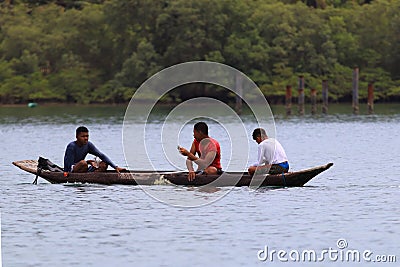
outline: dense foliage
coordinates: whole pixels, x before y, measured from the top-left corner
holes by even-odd
[[[351,97],[352,71],[355,66],[360,67],[360,96],[365,97],[368,82],[375,81],[376,97],[382,100],[400,100],[400,0],[376,0],[372,1],[350,0],[305,0],[166,0],[160,1],[138,0],[37,1],[29,0],[0,2],[0,103],[24,103],[28,101],[48,101],[90,103],[96,102],[117,103],[128,101],[136,89],[148,78],[159,70],[177,63],[196,60],[208,60],[228,64],[248,74],[259,86],[268,98],[281,100],[287,84],[297,87],[297,76],[304,75],[307,88],[321,88],[321,81],[326,78],[329,82],[331,100],[343,100]],[[178,90],[164,100],[177,101],[201,93],[204,87],[191,86],[189,90]]]

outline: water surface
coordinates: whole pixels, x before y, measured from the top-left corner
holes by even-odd
[[[68,142],[74,140],[74,131],[77,126],[83,124],[90,128],[90,139],[118,165],[125,165],[122,141],[122,126],[124,107],[118,106],[80,107],[40,107],[32,109],[18,107],[0,108],[0,130],[3,142],[0,157],[2,256],[4,266],[265,266],[273,263],[258,261],[257,252],[265,248],[280,250],[321,250],[331,248],[338,249],[336,243],[341,237],[347,241],[348,249],[371,250],[374,255],[396,255],[400,262],[399,246],[400,230],[399,213],[400,190],[398,157],[400,134],[399,105],[375,105],[376,114],[353,116],[349,105],[333,105],[328,116],[285,116],[283,107],[273,107],[276,120],[277,137],[286,149],[292,170],[298,170],[332,162],[336,164],[331,169],[315,178],[302,188],[259,189],[243,188],[220,188],[214,193],[186,187],[156,186],[147,189],[155,193],[159,192],[173,199],[181,197],[212,199],[215,194],[229,193],[218,201],[196,208],[174,207],[156,200],[136,186],[66,185],[49,184],[40,178],[38,186],[30,184],[35,178],[11,165],[12,160],[36,159],[40,154],[62,165],[64,150]],[[210,121],[210,129],[213,137],[221,141],[223,166],[230,164],[235,169],[235,157],[228,159],[230,148],[226,133],[218,124]],[[153,140],[151,149],[157,150],[161,145],[159,135],[162,112],[157,120],[157,115],[149,123],[149,135]],[[152,155],[160,169],[173,169],[170,163],[157,152]],[[189,147],[192,137],[188,126],[183,131],[179,144]],[[243,119],[249,136],[256,124],[246,114]],[[136,169],[144,168],[143,152],[138,151]],[[325,260],[321,265],[339,266],[347,262]],[[217,118],[233,127],[241,127],[229,118]],[[255,152],[257,144],[250,142],[250,149]],[[397,266],[398,263],[382,263],[382,266]],[[138,116],[136,124],[143,123],[142,117]],[[280,262],[275,258],[274,266]],[[307,263],[296,263],[301,267]]]

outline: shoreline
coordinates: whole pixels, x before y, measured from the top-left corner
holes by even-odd
[[[42,107],[73,107],[110,107],[114,106],[115,107],[128,106],[130,102],[122,103],[91,103],[87,104],[71,103],[46,102],[43,103],[38,102],[29,102],[32,103],[36,103],[37,106],[29,108]],[[0,104],[0,108],[21,107],[28,107],[28,102],[23,104]],[[400,101],[376,101],[373,105],[396,104],[400,104]],[[178,105],[184,102],[170,103],[157,103],[156,106],[164,106],[166,107]],[[352,102],[332,102],[327,105],[352,105]],[[285,106],[285,103],[274,103],[269,101],[268,104],[271,106]],[[360,101],[358,105],[367,105],[367,101]],[[293,101],[292,104],[292,108],[297,106],[297,102]],[[322,102],[318,102],[316,106],[322,105]],[[311,103],[305,103],[306,106],[311,105]],[[233,105],[236,103],[226,103]],[[143,102],[143,105],[149,103]]]
[[[96,107],[96,106],[100,107],[105,106],[109,107],[112,106],[126,106],[130,103],[123,103],[115,104],[97,103],[87,104],[67,103],[56,103],[52,102],[46,103],[34,102],[30,102],[32,103],[36,103],[37,105],[36,107],[58,107],[56,106],[65,107],[69,106],[74,107],[78,107],[91,106]],[[29,102],[24,104],[0,104],[0,108],[5,107],[28,107]],[[31,107],[34,108],[36,108],[35,107]]]

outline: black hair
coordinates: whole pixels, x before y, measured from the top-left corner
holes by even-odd
[[[82,132],[88,133],[89,132],[88,128],[84,127],[85,126],[81,126],[77,128],[76,131],[76,135],[77,135]]]
[[[252,136],[254,140],[258,137],[263,137],[267,136],[266,131],[262,128],[256,128],[253,132]]]
[[[202,133],[206,135],[208,135],[208,127],[206,123],[204,122],[199,122],[194,125],[194,130],[195,130]]]

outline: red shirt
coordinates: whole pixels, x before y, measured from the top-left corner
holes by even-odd
[[[206,139],[208,139],[213,143],[211,144],[207,144],[203,147],[200,148],[200,143],[202,143],[203,142],[198,142],[195,138],[193,142],[195,146],[196,151],[199,155],[201,159],[202,157],[202,151],[204,155],[205,156],[208,152],[215,151],[216,153],[216,155],[213,161],[210,165],[218,169],[222,169],[221,162],[220,164],[221,153],[220,146],[218,142],[214,139],[210,137]],[[201,144],[202,146],[204,145],[202,144]]]

